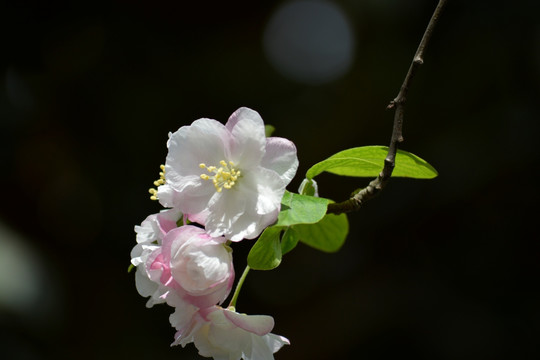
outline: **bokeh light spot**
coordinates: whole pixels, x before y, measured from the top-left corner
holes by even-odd
[[[272,65],[284,76],[292,80],[309,84],[321,84],[335,80],[347,72],[352,65],[354,54],[354,36],[349,21],[344,13],[336,4],[325,1],[299,0],[286,3],[274,13],[266,27],[264,35],[264,48],[267,56]]]

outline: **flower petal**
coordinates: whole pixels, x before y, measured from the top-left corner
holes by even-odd
[[[206,209],[200,212],[192,214],[188,214],[187,216],[189,220],[189,221],[197,223],[204,226],[206,222],[206,218],[207,218],[209,214],[209,211],[206,207]]]
[[[199,309],[191,304],[185,301],[180,297],[175,294],[173,294],[167,298],[167,304],[171,306],[175,309],[174,313],[170,315],[169,320],[171,324],[175,329],[179,330],[183,330],[184,334],[193,324],[193,318]]]
[[[258,165],[263,157],[266,145],[265,133],[263,120],[257,112],[248,108],[243,107],[234,112],[229,119],[226,125],[227,129],[231,132],[232,137],[231,146],[231,155],[230,159],[236,164],[240,166],[241,170],[245,170]]]
[[[251,239],[257,237],[261,233],[263,229],[259,225],[259,217],[261,216],[256,215],[254,211],[248,211],[248,214],[252,214],[239,217],[234,221],[224,235],[225,237],[234,242],[238,242],[244,239]]]
[[[282,336],[271,333],[263,337],[268,346],[273,353],[277,352],[283,345],[290,345],[290,341],[286,338]]]
[[[191,175],[183,177],[181,181],[177,183],[178,188],[182,188],[180,191],[167,184],[158,187],[157,197],[158,197],[160,204],[166,207],[175,207],[185,213],[197,213],[204,210],[209,199],[215,191],[215,189],[211,183],[203,182],[200,176]]]
[[[256,181],[252,181],[252,185],[247,187],[247,181],[241,191],[250,191],[252,194],[240,197],[235,192],[223,191],[218,202],[212,207],[206,220],[206,229],[210,236],[217,236],[222,235],[229,240],[236,242],[246,239],[251,239],[256,237],[268,226],[276,221],[280,210],[280,203],[284,188],[276,193],[264,194],[266,181],[262,180],[260,184],[254,185]],[[279,176],[274,172],[274,181],[281,182]],[[273,173],[272,170],[262,169],[263,172]],[[270,211],[266,214],[260,214],[264,211]],[[262,190],[253,189],[261,186]]]
[[[237,195],[237,191],[231,191],[225,190],[216,197],[217,200],[210,205],[209,210],[209,214],[206,219],[205,228],[209,235],[213,237],[224,235],[227,237],[234,222],[246,214],[246,203],[247,199],[245,197]]]
[[[157,214],[158,225],[161,232],[161,237],[162,237],[171,230],[177,227],[177,221],[183,217],[182,212],[177,209],[167,209]]]
[[[260,336],[266,335],[273,329],[274,325],[274,320],[271,316],[265,315],[251,315],[241,314],[227,309],[223,309],[223,313],[227,319],[240,328]]]
[[[264,156],[261,161],[260,165],[264,167],[275,171],[281,176],[284,182],[288,184],[293,178],[296,173],[298,166],[297,151],[294,143],[286,139],[277,137],[271,137],[266,139],[266,151]]]
[[[231,135],[224,125],[214,120],[208,119],[198,119],[189,126],[184,126],[170,136],[168,143],[169,149],[165,165],[165,185],[158,187],[158,197],[163,205],[177,207],[186,213],[196,213],[202,211],[205,207],[206,203],[215,191],[213,183],[201,180],[200,175],[205,172],[198,166],[202,163],[216,166],[221,160],[230,158],[229,148],[231,140]]]
[[[280,208],[281,200],[285,192],[286,184],[276,172],[259,166],[258,168],[253,170],[251,176],[256,179],[256,191],[257,195],[256,200],[256,210],[257,214],[262,215],[270,213]]]
[[[154,292],[158,290],[159,284],[150,280],[146,274],[145,274],[143,269],[137,269],[135,276],[135,280],[136,288],[138,292],[141,296],[146,297],[151,296]]]
[[[167,145],[169,149],[166,166],[169,165],[169,175],[166,168],[165,177],[173,179],[177,175],[187,175],[200,174],[199,164],[202,162],[212,165],[217,165],[219,161],[229,157],[228,149],[230,141],[230,134],[223,124],[215,120],[203,118],[195,121],[189,126],[184,126],[171,135]]]
[[[273,354],[281,348],[284,344],[288,344],[288,340],[286,338],[279,336],[270,333],[264,336],[251,335],[251,347],[245,350],[243,359],[248,360],[274,360]],[[280,340],[284,338],[286,342]]]

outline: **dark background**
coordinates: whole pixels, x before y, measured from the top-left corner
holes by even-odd
[[[295,191],[308,167],[343,148],[389,143],[393,113],[384,108],[397,93],[436,1],[343,0],[335,2],[349,21],[355,53],[348,71],[328,81],[297,79],[279,71],[268,58],[263,42],[265,29],[283,1],[200,2],[154,1],[3,2],[0,9],[2,55],[0,59],[0,158],[2,199],[0,203],[0,358],[5,359],[198,359],[194,346],[169,348],[174,332],[167,320],[172,310],[162,305],[148,310],[135,288],[133,275],[126,272],[135,241],[134,226],[161,208],[147,194],[165,158],[167,133],[204,116],[224,122],[237,107],[250,106],[277,128],[276,134],[296,143],[301,167],[288,189]],[[351,233],[340,253],[323,254],[302,245],[286,256],[277,271],[250,273],[237,306],[240,312],[270,314],[276,319],[275,333],[288,337],[292,344],[277,352],[277,359],[403,359],[528,359],[537,357],[540,320],[538,283],[540,248],[538,244],[538,108],[540,76],[540,1],[477,1],[453,0],[444,12],[410,92],[405,118],[403,148],[425,158],[441,175],[432,181],[393,180],[382,194],[350,217]],[[340,201],[368,180],[340,178],[325,174],[319,176],[320,194]],[[250,244],[249,240],[234,247],[237,272],[241,273]]]

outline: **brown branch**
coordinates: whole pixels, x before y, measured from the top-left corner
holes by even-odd
[[[399,143],[403,142],[402,130],[404,115],[404,109],[408,92],[412,81],[418,69],[423,63],[425,49],[430,41],[433,30],[447,1],[448,0],[440,0],[428,24],[403,83],[397,96],[388,104],[387,109],[395,109],[393,128],[391,139],[387,155],[384,162],[384,166],[378,177],[370,182],[368,186],[357,193],[347,200],[340,203],[334,203],[328,205],[327,213],[337,214],[350,212],[358,210],[364,203],[377,195],[386,185],[392,174],[395,164],[395,159]]]

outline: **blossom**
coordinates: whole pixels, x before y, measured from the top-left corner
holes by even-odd
[[[142,222],[140,226],[135,226],[136,238],[137,243],[131,252],[131,262],[136,268],[135,280],[137,289],[140,295],[150,298],[145,306],[150,307],[157,303],[161,303],[165,301],[163,297],[168,291],[166,287],[159,283],[159,279],[161,272],[146,267],[147,262],[152,261],[161,247],[162,241],[166,234],[171,230],[175,228],[178,220],[182,218],[182,214],[176,209],[170,209],[149,216]]]
[[[212,357],[216,360],[238,360],[242,358],[246,360],[274,360],[273,354],[279,350],[284,344],[289,344],[289,340],[284,337],[270,333],[274,325],[274,321],[271,316],[261,315],[248,315],[235,312],[233,308],[225,309],[217,305],[194,312],[186,312],[190,315],[185,317],[186,311],[178,310],[170,316],[171,324],[178,330],[175,336],[175,340],[172,345],[180,345],[184,346],[192,341],[199,351],[200,356]]]
[[[177,208],[205,226],[207,232],[212,236],[223,236],[233,241],[255,238],[268,226],[276,221],[285,189],[296,173],[298,162],[295,145],[287,139],[275,137],[266,138],[263,120],[257,112],[247,108],[241,108],[233,113],[225,125],[215,120],[203,118],[195,121],[189,126],[184,126],[169,136],[164,175],[164,183],[157,188],[157,196],[163,206]]]
[[[159,283],[171,290],[165,297],[168,298],[172,293],[196,307],[203,308],[223,302],[230,292],[234,281],[234,268],[232,262],[232,251],[225,243],[225,237],[211,237],[201,228],[191,225],[185,225],[170,231],[164,236],[162,246],[154,251],[147,264],[148,270],[160,272]]]

